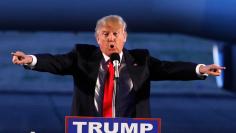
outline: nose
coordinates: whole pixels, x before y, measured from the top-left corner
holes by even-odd
[[[108,41],[115,41],[116,37],[112,34],[109,34],[108,39]]]

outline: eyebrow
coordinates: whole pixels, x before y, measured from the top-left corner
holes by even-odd
[[[112,32],[110,33],[119,33],[119,31],[114,31]],[[106,32],[110,32],[111,31],[102,31],[102,33]]]

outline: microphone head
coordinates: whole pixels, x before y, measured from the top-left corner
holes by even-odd
[[[112,62],[116,60],[120,63],[120,57],[118,53],[112,53],[110,57],[110,58]]]

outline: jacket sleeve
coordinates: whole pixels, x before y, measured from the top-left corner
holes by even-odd
[[[151,80],[195,80],[204,79],[207,77],[205,76],[200,76],[196,74],[196,68],[197,64],[190,62],[184,62],[178,61],[174,62],[166,61],[162,61],[153,57],[150,56],[149,61],[150,79]]]
[[[71,52],[64,54],[59,54],[55,55],[49,54],[35,54],[37,61],[36,65],[31,69],[33,70],[43,72],[47,72],[55,74],[64,75],[68,75],[72,74],[72,73],[74,69],[76,58],[76,52],[77,51],[73,50]],[[26,69],[30,69],[29,67],[25,66]]]

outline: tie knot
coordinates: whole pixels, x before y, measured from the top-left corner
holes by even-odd
[[[108,67],[111,65],[113,65],[112,61],[109,59],[106,63]]]
[[[113,64],[111,60],[108,60],[108,65],[107,63],[108,71],[113,73],[114,69],[114,68]]]

